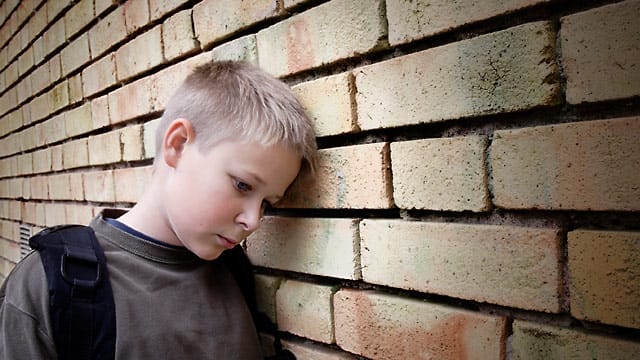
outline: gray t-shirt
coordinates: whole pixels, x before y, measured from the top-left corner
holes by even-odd
[[[107,258],[107,265],[115,300],[117,330],[116,359],[262,359],[261,347],[250,314],[235,280],[222,263],[203,261],[185,249],[165,246],[136,237],[105,222],[101,214],[89,224],[94,229]],[[17,265],[0,289],[0,359],[57,359],[50,322],[46,278],[38,252],[33,252]],[[104,216],[115,217],[121,214],[113,213]]]

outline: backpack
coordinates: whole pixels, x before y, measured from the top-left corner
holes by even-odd
[[[29,239],[29,245],[39,252],[47,278],[51,319],[56,347],[59,359],[82,360],[91,359],[110,360],[115,358],[116,323],[115,318],[115,306],[106,264],[106,259],[92,228],[81,225],[62,225],[44,229]],[[258,311],[251,263],[242,248],[238,246],[224,252],[219,258],[229,270],[238,284],[248,306],[257,329],[263,329],[275,335],[274,347],[276,351],[276,355],[267,359],[296,359],[292,353],[282,348],[276,327],[265,314]]]

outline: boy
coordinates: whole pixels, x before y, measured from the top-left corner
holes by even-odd
[[[226,250],[234,247],[258,227],[265,208],[278,202],[297,177],[313,171],[316,149],[315,138],[309,118],[286,85],[247,63],[221,62],[202,65],[195,69],[169,101],[157,130],[156,156],[150,185],[138,203],[128,212],[105,210],[90,223],[104,251],[116,308],[116,359],[247,359],[262,358],[261,349],[252,319],[238,287],[228,270],[217,258]],[[0,290],[0,359],[53,359],[57,357],[51,328],[46,279],[38,253],[34,252],[17,265]]]

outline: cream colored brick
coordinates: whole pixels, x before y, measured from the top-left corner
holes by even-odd
[[[339,347],[350,352],[369,358],[384,359],[406,359],[413,358],[436,359],[505,359],[504,348],[502,342],[506,335],[506,319],[500,316],[479,313],[425,301],[400,297],[373,291],[343,289],[336,293],[333,299],[336,342]]]
[[[106,95],[101,97],[93,99],[90,104],[91,108],[92,129],[99,129],[108,126],[110,121],[109,118],[109,111],[108,96]]]
[[[81,75],[82,74],[78,73],[68,79],[69,89],[69,100],[70,104],[74,104],[79,102],[83,99],[83,95],[82,88],[83,87]]]
[[[193,8],[193,19],[196,36],[200,43],[204,47],[228,36],[235,32],[247,27],[253,24],[277,15],[277,3],[271,0],[256,0],[249,2],[240,2],[233,0],[206,0],[196,4]]]
[[[30,194],[32,199],[49,199],[48,178],[45,176],[35,176],[37,177],[32,177],[25,181],[29,183],[30,190]]]
[[[564,328],[518,320],[513,322],[513,333],[510,346],[514,360],[535,359],[605,359],[628,360],[636,359],[640,351],[640,342],[620,339],[613,337],[587,333],[578,329]]]
[[[177,86],[183,82],[187,75],[191,73],[196,66],[211,62],[211,54],[206,52],[192,57],[179,63],[162,70],[154,75],[149,85],[154,96],[149,101],[152,110],[157,111],[163,110],[170,97],[176,90]]]
[[[67,222],[70,224],[74,224],[85,225],[89,224],[93,217],[93,207],[84,205],[79,205],[71,204],[65,206]]]
[[[37,128],[34,126],[30,126],[19,133],[15,135],[19,140],[20,145],[19,150],[24,151],[30,150],[34,148],[38,145],[37,142],[38,141],[37,136]]]
[[[149,13],[149,6],[148,1],[131,0],[127,0],[124,4],[124,12],[125,22],[126,28],[128,33],[132,33],[144,26],[148,24],[150,16]]]
[[[152,97],[155,96],[155,92],[152,92],[152,78],[143,78],[127,85],[114,91],[109,93],[108,97],[109,101],[109,112],[111,123],[116,123],[128,120],[138,116],[146,115],[153,110]]]
[[[169,60],[188,54],[199,49],[199,44],[195,37],[193,27],[191,15],[193,11],[189,9],[178,12],[166,20],[162,25],[162,41],[165,59]]]
[[[19,56],[18,63],[18,74],[21,76],[27,73],[34,65],[34,58],[33,49],[29,47]]]
[[[133,125],[122,129],[121,131],[120,138],[122,150],[122,161],[135,161],[144,159],[143,150],[144,152],[143,145],[144,147],[142,136],[142,125]]]
[[[396,58],[360,68],[355,70],[357,93],[358,125],[364,130],[433,122],[464,117],[511,112],[558,104],[560,99],[559,69],[555,61],[555,35],[550,23],[545,22],[534,22]]]
[[[113,171],[94,171],[94,172],[83,173],[83,186],[85,190],[85,197],[87,201],[106,202],[115,202],[115,191]]]
[[[256,299],[258,310],[266,315],[272,323],[276,324],[276,293],[282,281],[282,278],[273,276],[259,274],[255,274],[254,277],[256,292]]]
[[[84,96],[89,96],[116,84],[116,75],[115,54],[108,54],[96,62],[82,70],[83,90]]]
[[[127,34],[123,9],[123,7],[118,7],[112,11],[89,30],[89,39],[92,57],[97,58],[101,56],[108,49],[126,38]]]
[[[70,104],[69,99],[69,94],[68,81],[65,80],[61,83],[57,85],[51,90],[47,94],[48,107],[50,114]]]
[[[117,79],[121,81],[139,74],[161,64],[163,60],[163,56],[161,30],[161,26],[157,26],[152,29],[129,41],[117,50],[115,57],[116,61]]]
[[[282,347],[292,353],[298,359],[328,360],[355,360],[356,357],[348,353],[339,351],[325,346],[321,346],[308,341],[302,341],[293,339],[291,340],[282,340]]]
[[[495,133],[489,156],[492,170],[493,203],[500,207],[518,209],[565,209],[599,211],[603,210],[640,211],[640,158],[640,117],[580,122],[501,131]]]
[[[143,167],[137,167],[113,170],[113,174],[115,191],[115,199],[119,202],[126,202],[135,203],[140,199],[151,179],[151,166],[147,166]]]
[[[89,157],[88,150],[87,139],[79,139],[63,144],[62,147],[62,157],[63,165],[64,169],[70,169],[89,165]]]
[[[155,20],[160,18],[171,11],[175,9],[189,0],[149,0],[149,9],[151,20]]]
[[[144,151],[144,155],[145,159],[155,158],[156,144],[156,131],[160,121],[160,119],[156,119],[151,121],[147,122],[143,125],[143,135]]]
[[[37,142],[39,146],[53,143],[58,142],[64,139],[66,135],[65,123],[64,114],[60,114],[49,119],[44,121],[44,122],[36,125]]]
[[[62,74],[65,76],[87,63],[90,59],[89,39],[88,35],[84,33],[69,44],[61,51]]]
[[[360,224],[362,273],[365,282],[395,287],[526,309],[557,313],[562,309],[559,291],[561,284],[560,262],[561,258],[559,230],[555,229],[544,229],[510,226],[414,222],[395,220],[365,220]]]
[[[48,21],[50,22],[68,6],[72,1],[73,0],[57,0],[53,1],[47,1],[45,5],[47,9],[47,13]]]
[[[389,148],[387,143],[373,143],[371,144],[349,146],[320,150],[319,155],[319,161],[317,175],[314,180],[305,180],[295,183],[286,197],[279,206],[284,207],[327,208],[370,208],[374,209],[389,208],[393,205],[392,201],[389,156]]]
[[[331,302],[332,296],[335,290],[332,287],[290,280],[286,280],[281,285],[276,294],[277,324],[279,330],[289,332],[313,340],[329,344],[334,342],[332,307]]]
[[[355,90],[351,73],[343,73],[303,83],[292,88],[295,93],[313,121],[314,129],[318,137],[350,133],[358,131],[355,116],[355,100],[352,95]]]
[[[29,153],[25,154],[19,155],[17,156],[17,160],[18,168],[17,175],[28,175],[33,173],[33,157],[32,153]]]
[[[81,0],[76,4],[66,13],[64,18],[66,31],[69,37],[73,34],[78,32],[92,21],[94,17],[94,0]]]
[[[44,46],[44,50],[45,54],[51,54],[66,41],[65,34],[65,27],[63,19],[60,19],[54,23],[44,32],[43,36]]]
[[[50,198],[54,200],[68,200],[72,198],[72,192],[77,190],[76,189],[72,189],[69,174],[59,174],[57,175],[51,175],[48,177],[50,193]]]
[[[404,209],[423,209],[457,211],[463,211],[468,210],[476,212],[488,211],[490,206],[486,171],[485,166],[485,149],[487,145],[487,140],[485,136],[468,136],[450,138],[417,140],[391,143],[391,157],[394,192],[394,200],[397,206]]]
[[[58,225],[67,224],[65,205],[60,203],[44,203],[45,215],[45,226],[54,226]]]
[[[605,323],[632,328],[640,329],[640,282],[636,280],[640,277],[640,232],[624,231],[579,230],[568,232],[568,254],[571,312],[574,317],[585,320]]]
[[[357,221],[353,219],[314,219],[275,217],[267,216],[259,229],[247,239],[247,253],[253,265],[325,276],[355,280],[360,278],[360,267],[357,261],[359,256],[359,245]]]
[[[627,0],[565,17],[561,19],[561,37],[562,57],[567,83],[566,97],[568,102],[574,104],[632,97],[640,95],[640,46],[640,20],[637,16],[640,12],[640,0]]]
[[[256,38],[255,34],[251,34],[222,44],[213,49],[212,53],[214,61],[222,61],[226,60],[235,61],[246,61],[256,65],[258,65],[258,56]]]
[[[33,152],[34,173],[41,173],[50,172],[52,169],[52,157],[50,149],[44,149]]]
[[[73,109],[65,113],[64,117],[66,132],[67,137],[73,137],[90,131],[93,129],[93,125],[91,107],[91,103],[86,103],[79,107]]]
[[[116,130],[110,132],[94,136],[89,137],[88,141],[89,157],[89,165],[99,165],[119,162],[122,158],[120,138],[120,131]]]

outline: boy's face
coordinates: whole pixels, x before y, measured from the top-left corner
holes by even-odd
[[[211,260],[216,258],[225,250],[231,248],[258,228],[266,204],[273,204],[279,200],[296,177],[300,169],[300,158],[294,151],[280,145],[266,147],[256,142],[246,141],[225,141],[202,153],[194,142],[184,144],[178,159],[167,180],[165,209],[169,241],[185,247],[202,259]]]

